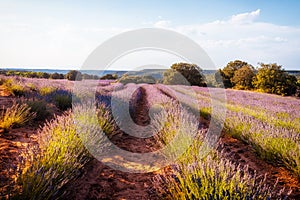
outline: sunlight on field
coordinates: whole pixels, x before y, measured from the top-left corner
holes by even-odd
[[[123,84],[114,82],[108,83],[93,81],[82,81],[82,87],[76,85],[77,92],[71,89],[74,84],[64,81],[53,81],[53,85],[33,81],[28,84],[31,79],[22,79],[17,83],[24,86],[23,96],[32,100],[23,100],[19,103],[15,96],[16,101],[11,108],[6,107],[2,109],[1,122],[6,137],[23,127],[31,126],[36,120],[41,124],[37,137],[29,136],[35,143],[14,142],[16,148],[23,149],[19,163],[15,162],[18,167],[10,176],[10,195],[16,198],[30,198],[37,194],[38,199],[50,199],[69,195],[64,191],[74,182],[82,179],[77,177],[90,161],[97,158],[112,170],[127,172],[134,172],[130,176],[145,172],[156,174],[149,182],[154,185],[157,195],[178,199],[225,198],[229,197],[243,199],[247,197],[255,199],[265,199],[271,197],[282,198],[292,191],[277,184],[276,178],[296,189],[300,175],[300,146],[299,133],[300,103],[298,99],[246,91],[226,90],[226,101],[216,94],[221,94],[218,89],[192,86],[168,86],[160,84]],[[211,146],[207,142],[214,142],[208,135],[212,121],[219,122],[225,115],[222,109],[216,111],[212,104],[218,108],[226,108],[226,119],[219,143]],[[226,148],[241,141],[253,152],[248,160],[242,160],[244,152],[229,157],[230,152]],[[277,174],[265,174],[266,170],[258,171],[260,161],[269,168],[279,166]],[[143,133],[147,130],[156,133],[138,140],[126,130],[137,134]],[[122,151],[110,151],[114,145]],[[9,144],[0,148],[9,149]],[[128,121],[128,117],[133,118],[132,122]],[[212,114],[213,111],[217,113],[214,118]],[[114,141],[113,145],[106,142]],[[87,85],[90,90],[84,90]],[[10,126],[3,126],[9,122]]]

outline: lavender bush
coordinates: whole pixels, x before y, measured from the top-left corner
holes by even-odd
[[[273,192],[273,189],[265,184],[266,180],[266,177],[258,177],[255,175],[249,175],[247,167],[242,168],[233,164],[229,161],[216,154],[212,154],[205,158],[191,164],[183,163],[172,165],[172,174],[157,175],[154,180],[156,184],[162,184],[167,186],[163,188],[158,187],[158,192],[167,199],[184,199],[188,200],[195,199],[214,199],[218,200],[227,199],[253,199],[263,200],[275,198],[279,200],[282,191],[277,194]]]
[[[68,183],[76,178],[80,173],[80,169],[92,158],[84,145],[84,143],[91,145],[92,143],[96,145],[99,152],[107,147],[104,145],[100,148],[101,146],[102,137],[98,131],[100,126],[107,131],[113,131],[107,117],[108,117],[107,113],[103,112],[95,114],[94,110],[90,109],[85,105],[76,105],[73,112],[69,111],[60,116],[56,116],[56,118],[46,123],[46,125],[39,131],[39,144],[29,148],[20,163],[16,186],[12,195],[14,199],[64,199],[65,193],[65,188]],[[102,105],[98,109],[105,109]]]
[[[9,129],[15,126],[21,126],[35,118],[36,114],[37,113],[31,112],[31,111],[30,107],[26,104],[19,104],[15,102],[14,102],[12,106],[9,108],[3,109],[0,114],[0,129],[2,129],[5,131],[3,132],[8,132]]]
[[[157,127],[164,127],[158,130],[157,141],[162,142],[161,146],[168,145],[168,151],[165,151],[167,157],[172,157],[176,162],[170,165],[173,172],[155,176],[154,185],[157,185],[156,189],[161,196],[167,199],[269,199],[272,197],[280,198],[280,194],[275,194],[272,188],[266,185],[266,177],[258,177],[249,173],[247,167],[242,168],[223,158],[214,151],[207,157],[202,157],[200,150],[207,130],[203,128],[198,129],[197,120],[192,113],[180,106],[174,101],[169,104],[165,104],[165,111],[155,117],[160,121],[156,121]],[[171,142],[179,135],[185,135],[191,137],[184,137],[180,140],[176,140],[176,144]],[[180,155],[176,152],[181,152],[178,148],[185,148],[184,153]],[[192,141],[185,140],[193,137]],[[181,94],[186,94],[183,90]]]

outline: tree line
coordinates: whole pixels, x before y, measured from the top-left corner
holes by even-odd
[[[161,80],[157,80],[153,77],[148,75],[142,76],[134,76],[126,74],[120,77],[115,74],[107,74],[101,77],[80,72],[76,70],[71,70],[66,74],[38,72],[27,71],[7,70],[0,70],[0,74],[3,74],[7,76],[16,75],[31,78],[67,79],[72,81],[86,79],[108,79],[117,80],[125,84],[130,82],[139,83],[151,83],[149,84],[160,83],[174,85],[194,85],[202,87],[210,86],[213,87],[221,87],[245,90],[251,90],[285,96],[293,95],[300,96],[300,76],[297,77],[286,72],[281,65],[274,63],[267,64],[261,63],[256,68],[246,62],[239,60],[231,61],[222,69],[219,69],[213,76],[209,75],[204,76],[203,71],[200,67],[195,64],[185,63],[174,63],[171,68],[165,71]]]
[[[117,79],[117,75],[113,74],[115,75],[108,74],[101,77],[97,76],[98,75],[93,75],[85,73],[81,73],[80,71],[75,70],[71,70],[66,74],[59,73],[55,72],[56,73],[38,72],[28,71],[10,70],[0,70],[0,74],[7,76],[19,76],[29,78],[35,78],[54,79],[67,79],[72,81],[86,79]]]
[[[295,95],[300,96],[300,77],[296,78],[296,76],[290,74],[283,69],[282,66],[275,63],[265,64],[260,62],[258,67],[254,67],[246,62],[237,60],[228,63],[223,69],[219,69],[213,78],[209,75],[204,76],[201,68],[195,64],[183,63],[176,63],[171,66],[171,68],[164,73],[162,83],[167,84],[178,84],[204,86],[209,86],[230,88],[242,90],[251,90],[285,96]],[[210,78],[210,80],[206,79]]]
[[[262,63],[259,63],[259,66],[255,68],[251,65],[246,62],[238,60],[236,60],[228,63],[224,68],[219,70],[225,88],[231,88],[245,90],[254,90],[262,92],[281,95],[286,96],[293,95],[299,90],[300,86],[300,80],[297,80],[296,76],[290,74],[283,69],[282,66],[275,63],[266,64]]]

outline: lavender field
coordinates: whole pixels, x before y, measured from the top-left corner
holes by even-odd
[[[205,87],[177,85],[120,83],[106,80],[88,80],[76,81],[36,79],[2,76],[0,83],[1,100],[0,133],[1,144],[0,155],[0,176],[1,180],[0,191],[2,199],[187,199],[300,199],[300,100],[295,97],[286,97],[255,92],[226,89],[224,99],[222,89]],[[225,118],[215,144],[205,145],[210,138],[210,127],[221,122]],[[114,149],[114,145],[126,151],[124,154],[106,153]],[[136,156],[128,158],[127,152],[134,152]]]

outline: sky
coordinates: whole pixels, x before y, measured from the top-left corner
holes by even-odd
[[[217,68],[223,68],[230,61],[238,59],[245,61],[257,67],[259,63],[278,63],[288,70],[299,70],[300,56],[300,1],[264,1],[256,0],[248,1],[242,0],[238,1],[230,0],[192,1],[160,0],[144,1],[140,0],[82,1],[73,0],[67,1],[9,0],[0,0],[0,68],[32,68],[65,69],[79,69],[94,49],[113,36],[132,30],[143,28],[161,28],[174,31],[184,35],[198,43],[206,52]],[[111,68],[123,69],[131,65],[136,68],[140,65],[159,64],[168,66],[181,60],[173,55],[166,55],[162,53],[145,52],[142,56],[140,52],[134,56],[130,55],[116,62]]]

